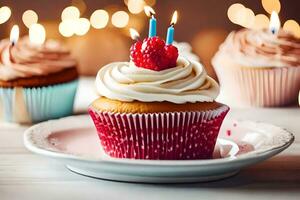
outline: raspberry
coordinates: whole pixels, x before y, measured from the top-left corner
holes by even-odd
[[[130,51],[130,56],[131,60],[135,63],[136,66],[157,71],[158,71],[174,67],[176,66],[176,61],[178,56],[178,52],[177,48],[171,45],[165,46],[165,42],[161,39],[158,37],[152,37],[150,38],[146,38],[143,42],[139,41],[132,45]]]
[[[168,46],[165,46],[166,57],[168,58],[169,62],[168,64],[171,66],[176,66],[176,62],[178,57],[178,50],[175,46],[171,45],[166,45]]]

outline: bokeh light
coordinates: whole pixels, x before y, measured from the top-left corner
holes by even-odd
[[[112,16],[112,23],[115,27],[122,28],[127,26],[129,19],[129,15],[124,11],[119,11],[115,12]]]
[[[297,37],[300,38],[300,27],[298,23],[294,20],[288,20],[284,23],[283,27],[283,31],[284,30],[293,34]]]
[[[60,34],[64,36],[65,37],[70,37],[74,35],[74,31],[75,29],[74,24],[76,23],[75,20],[72,20],[68,19],[70,20],[65,20],[60,23],[59,26],[59,30]]]
[[[46,38],[46,32],[44,26],[40,24],[32,24],[29,29],[29,38],[31,43],[36,45],[40,45],[43,44]]]
[[[35,11],[31,10],[27,10],[23,13],[22,18],[22,20],[26,27],[29,28],[30,28],[31,25],[37,23],[38,21],[38,16]]]
[[[62,21],[67,20],[74,20],[79,18],[80,16],[80,12],[78,8],[74,6],[68,6],[70,7],[66,7],[63,11],[61,15],[61,17]]]
[[[153,6],[156,4],[156,0],[139,0],[144,2],[144,5]],[[129,0],[124,0],[125,5],[128,6]]]
[[[136,14],[137,14],[143,11],[145,4],[144,0],[128,0],[128,9],[131,13]]]
[[[250,27],[253,29],[259,30],[268,28],[269,27],[269,23],[270,23],[269,19],[266,15],[262,14],[257,14],[255,17],[253,25]]]
[[[253,26],[255,20],[255,16],[254,12],[250,9],[239,3],[237,3],[232,5],[228,8],[227,15],[231,22],[232,22],[239,25],[244,27],[249,28]]]
[[[0,24],[3,24],[4,23],[10,18],[11,14],[11,9],[9,7],[5,6],[4,6],[0,8]]]
[[[244,26],[242,27],[250,28],[253,24],[255,20],[255,16],[254,12],[250,9],[248,8],[246,8],[242,10],[243,11],[238,13],[238,14],[240,18],[239,25]]]
[[[267,11],[265,12],[268,12],[270,15],[272,12],[273,11],[277,11],[275,12],[279,13],[281,9],[281,5],[279,0],[263,0],[261,1],[262,3],[263,8]]]
[[[79,36],[83,36],[84,35],[89,31],[90,27],[90,22],[88,19],[84,18],[81,18],[77,19],[69,19],[62,21],[59,25],[59,33],[65,37],[70,37],[74,35],[75,34]]]
[[[102,10],[98,10],[94,11],[90,18],[90,20],[91,26],[97,29],[99,29],[104,28],[107,24],[109,20],[109,16],[107,12],[108,11]]]
[[[228,8],[227,15],[230,21],[236,24],[239,24],[239,15],[242,15],[240,14],[245,8],[245,6],[239,3],[234,3],[236,4],[233,4]]]
[[[89,31],[90,27],[90,23],[88,19],[84,18],[79,18],[81,19],[76,20],[76,26],[75,26],[76,28],[74,32],[75,34],[80,36],[84,35]]]

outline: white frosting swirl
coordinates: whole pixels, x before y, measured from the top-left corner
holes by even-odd
[[[130,102],[135,100],[143,102],[159,102],[166,101],[178,104],[190,102],[192,103],[197,102],[212,102],[217,96],[219,92],[219,86],[213,79],[208,76],[203,66],[199,63],[194,61],[190,61],[180,56],[177,61],[177,65],[176,67],[160,71],[155,71],[138,67],[131,62],[118,62],[109,64],[100,69],[96,78],[96,86],[99,94],[108,98],[121,101]]]

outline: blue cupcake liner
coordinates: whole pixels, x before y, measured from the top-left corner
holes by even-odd
[[[24,88],[20,87],[10,88],[0,88],[0,120],[4,121],[20,123],[33,123],[67,116],[73,114],[73,109],[74,101],[78,85],[78,80],[70,82],[42,87]]]

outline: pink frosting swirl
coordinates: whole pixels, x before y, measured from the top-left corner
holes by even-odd
[[[243,29],[238,31],[230,33],[224,43],[220,47],[220,49],[216,57],[221,55],[225,56],[229,56],[234,61],[241,65],[255,67],[296,67],[300,66],[300,39],[293,36],[293,35],[282,30],[279,31],[278,35],[274,35],[267,30],[259,30]]]
[[[11,46],[9,40],[2,40],[0,43],[0,79],[5,81],[28,77],[46,75],[57,72],[61,71],[66,68],[76,67],[77,62],[70,56],[70,51],[65,48],[62,44],[57,41],[52,40],[48,40],[41,46],[35,46],[30,43],[28,37],[24,37],[19,40],[15,46]]]

